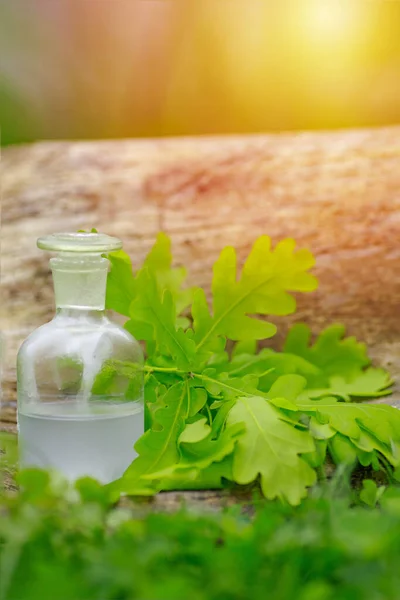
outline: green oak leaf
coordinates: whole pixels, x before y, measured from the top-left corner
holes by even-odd
[[[298,374],[308,379],[314,377],[319,374],[319,369],[301,357],[294,355],[285,354],[276,352],[268,348],[264,348],[257,354],[250,354],[243,352],[235,353],[230,361],[228,356],[218,355],[218,361],[215,359],[213,365],[218,373],[226,373],[231,377],[241,377],[249,375],[254,375],[258,377],[258,389],[264,392],[268,392],[273,384],[280,376],[285,375]]]
[[[196,379],[199,379],[211,397],[222,397],[227,399],[236,397],[245,393],[249,394],[253,394],[257,392],[258,377],[254,375],[247,375],[242,378],[238,377],[230,377],[228,373],[219,373],[213,368],[206,368],[201,374],[196,375]]]
[[[155,430],[162,430],[162,426],[156,421],[156,412],[160,409],[164,408],[164,399],[167,389],[165,385],[161,384],[157,378],[154,375],[150,374],[146,376],[144,389],[145,405],[145,431],[151,428]]]
[[[332,438],[328,440],[328,447],[330,455],[337,465],[348,465],[352,467],[358,462],[364,467],[371,466],[376,470],[380,469],[379,457],[383,449],[383,455],[387,458],[389,463],[395,466],[399,463],[385,446],[376,440],[372,443],[368,439],[368,433],[364,436],[363,432],[358,440],[347,437],[337,432]],[[368,451],[364,449],[367,444]]]
[[[125,316],[129,317],[129,309],[132,301],[136,294],[137,287],[133,271],[130,257],[123,250],[109,253],[107,257],[111,264],[110,270],[108,274],[106,293],[106,308],[111,309]]]
[[[142,268],[147,269],[155,279],[159,291],[168,290],[173,296],[177,315],[181,314],[189,305],[192,299],[193,289],[182,289],[182,285],[186,277],[186,271],[185,267],[172,268],[171,242],[168,236],[161,232],[157,235],[156,242],[144,260]],[[128,317],[130,316],[130,307],[132,302],[142,291],[138,277],[133,271],[130,257],[123,251],[117,251],[106,255],[112,265],[108,276],[106,298],[106,307]]]
[[[196,468],[178,469],[172,472],[162,481],[161,485],[163,490],[212,490],[224,488],[228,482],[233,482],[232,465],[232,455],[229,455],[220,462],[213,462],[206,468],[200,469]]]
[[[269,399],[270,403],[279,408],[292,412],[298,412],[298,408],[295,402],[299,395],[303,390],[306,384],[306,380],[302,377],[295,374],[291,375],[285,375],[278,377],[271,387],[268,393],[264,396]],[[294,423],[292,414],[289,419],[285,415],[285,421]]]
[[[385,491],[386,487],[384,486],[379,486],[372,480],[365,479],[362,483],[362,489],[360,493],[360,500],[372,508],[374,508],[377,504]]]
[[[317,419],[328,424],[332,428],[351,443],[353,447],[358,444],[363,452],[375,449],[381,452],[384,448],[385,455],[393,465],[399,464],[400,456],[400,412],[393,407],[383,404],[342,403],[332,396],[318,400],[309,400],[298,398],[296,403],[301,411],[315,413]]]
[[[237,439],[241,436],[245,429],[243,424],[236,424],[225,428],[217,438],[213,440],[213,433],[211,428],[206,422],[206,418],[196,423],[190,424],[186,426],[179,439],[180,448],[182,455],[181,464],[195,463],[200,468],[206,468],[213,462],[219,462],[233,451]]]
[[[234,480],[240,484],[248,484],[254,482],[260,475],[260,483],[264,496],[269,499],[278,498],[283,498],[292,504],[298,504],[306,494],[306,489],[314,483],[316,479],[315,471],[301,458],[299,454],[313,452],[315,448],[313,440],[308,431],[300,431],[282,420],[279,411],[265,399],[261,397],[240,397],[229,413],[227,419],[227,426],[239,423],[245,423],[246,431],[238,440],[234,451],[233,464],[233,472]]]
[[[181,457],[179,462],[161,471],[146,475],[146,479],[153,478],[151,479],[165,478],[178,471],[195,469],[199,472],[209,467],[213,463],[218,463],[233,452],[237,440],[244,432],[245,428],[243,424],[239,423],[225,428],[216,439],[213,439],[213,432],[211,428],[207,423],[206,418],[202,418],[194,423],[187,425],[181,434],[178,441]]]
[[[365,452],[357,449],[357,454],[359,463],[363,466],[368,467],[366,466],[371,466],[375,471],[379,471],[381,468],[381,462],[380,457],[378,452]],[[391,477],[394,475],[390,474],[390,476]],[[388,472],[386,469],[386,473]]]
[[[295,401],[304,389],[306,385],[306,380],[298,375],[294,374],[292,375],[285,375],[281,376],[274,382],[266,396],[271,399],[283,398],[292,403]]]
[[[144,261],[143,266],[156,276],[158,286],[160,290],[166,289],[170,291],[175,301],[176,311],[179,316],[191,303],[194,289],[190,288],[182,289],[182,285],[186,278],[187,272],[185,267],[180,267],[172,268],[171,240],[165,233],[161,232],[157,236],[155,244],[150,251]]]
[[[207,402],[208,397],[207,390],[203,387],[199,386],[197,381],[192,380],[188,382],[189,406],[188,418],[194,417],[199,414]]]
[[[345,329],[342,325],[332,325],[323,331],[312,346],[308,346],[311,335],[310,328],[303,324],[294,325],[288,334],[284,347],[285,353],[281,354],[281,360],[287,359],[290,365],[291,356],[303,359],[303,365],[298,364],[296,371],[307,379],[308,396],[316,398],[331,395],[337,396],[348,402],[353,397],[376,398],[390,393],[391,378],[383,369],[365,368],[370,362],[367,356],[365,345],[358,342],[352,337],[343,338]],[[260,386],[263,390],[264,381],[260,381]],[[308,363],[314,370],[305,367]]]
[[[370,368],[365,346],[351,337],[344,338],[344,326],[334,325],[324,330],[311,346],[308,326],[297,324],[289,331],[282,353],[266,348],[257,353],[257,340],[271,337],[277,328],[263,317],[291,314],[296,306],[291,292],[316,289],[317,281],[309,272],[315,261],[308,250],[295,251],[294,240],[285,240],[272,249],[270,239],[264,235],[256,241],[240,273],[237,269],[236,253],[232,247],[224,248],[214,266],[211,308],[203,289],[183,290],[186,271],[182,268],[173,269],[169,238],[161,233],[139,271],[134,274],[129,257],[122,252],[112,253],[106,305],[130,318],[125,326],[137,338],[145,342],[148,356],[145,367],[146,432],[135,446],[139,455],[114,487],[123,493],[152,494],[163,489],[211,489],[233,484],[259,483],[266,498],[280,498],[297,505],[317,478],[315,470],[322,467],[328,450],[337,463],[360,463],[378,470],[383,464],[388,476],[400,465],[400,413],[388,406],[350,403],[353,398],[372,398],[390,393],[391,378],[381,369]],[[100,395],[114,394],[121,390],[121,382],[128,381],[139,366],[109,361],[96,378],[94,389]],[[191,315],[183,314],[192,302]]]
[[[352,397],[357,398],[367,398],[371,399],[387,395],[391,393],[390,387],[392,383],[392,379],[388,373],[382,369],[370,367],[356,376],[351,381],[347,381],[341,376],[333,376],[329,378],[329,387],[322,389],[309,390],[307,393],[309,397],[317,398],[329,395],[336,396],[348,402]]]
[[[221,253],[213,268],[212,295],[212,315],[209,310],[204,292],[196,290],[192,310],[195,339],[198,348],[213,347],[214,337],[223,336],[233,340],[254,340],[272,337],[276,331],[275,325],[248,315],[286,315],[294,312],[296,304],[289,291],[313,291],[317,286],[317,281],[308,271],[314,264],[314,258],[308,250],[295,251],[295,240],[287,239],[278,243],[273,251],[269,236],[261,236],[255,243],[245,263],[238,281],[237,276],[236,251],[231,247],[226,247]]]
[[[357,462],[358,456],[357,450],[356,448],[349,438],[337,432],[336,435],[330,439],[328,445],[329,451],[333,459],[336,464],[344,464],[353,466]]]
[[[327,423],[320,423],[315,417],[311,417],[309,421],[309,430],[314,440],[326,440],[334,436],[337,432]]]
[[[182,381],[171,386],[165,393],[163,397],[163,406],[158,409],[154,416],[161,428],[156,430],[152,428],[145,432],[135,445],[138,456],[128,468],[120,480],[113,484],[122,492],[132,494],[147,494],[156,492],[158,488],[143,480],[144,475],[162,470],[177,463],[180,457],[178,445],[178,440],[185,427],[185,423],[189,413],[188,398],[188,383]]]
[[[186,425],[184,430],[181,434],[178,441],[180,445],[187,444],[191,445],[202,441],[210,436],[212,432],[210,426],[209,426],[205,417],[203,417],[196,422]]]
[[[253,339],[245,339],[247,340],[242,340],[235,343],[231,354],[232,360],[238,357],[242,354],[251,355],[255,355],[257,352],[257,340]]]
[[[315,469],[322,466],[326,458],[327,447],[328,445],[326,439],[314,439],[315,446],[315,450],[313,452],[307,453],[302,454],[302,459],[306,461],[309,465],[311,467]]]
[[[174,359],[177,367],[185,370],[189,370],[196,353],[195,344],[183,329],[176,329],[176,311],[173,294],[167,289],[160,293],[153,275],[145,268],[139,272],[136,281],[141,291],[132,302],[130,306],[130,319],[125,326],[136,338],[150,342],[155,341],[157,348],[160,353],[171,355]]]
[[[309,378],[309,387],[325,387],[330,377],[343,377],[346,381],[359,375],[363,368],[370,364],[365,345],[356,341],[354,337],[343,338],[345,331],[344,326],[337,324],[329,326],[319,335],[314,344],[310,347],[311,330],[306,324],[296,324],[289,331],[283,349],[285,354],[300,356],[318,369],[314,377]]]
[[[215,406],[211,405],[210,409],[213,410],[213,408],[218,410],[213,418],[212,425],[213,434],[217,436],[226,423],[227,417],[231,409],[236,403],[236,398],[228,400],[224,400]]]
[[[351,441],[357,449],[357,453],[360,461],[360,454],[364,456],[373,454],[377,455],[377,452],[384,457],[391,465],[396,466],[400,463],[400,443],[393,440],[390,445],[381,441],[372,433],[362,429],[360,436],[355,439],[351,439]]]
[[[309,381],[312,381],[318,373],[318,371],[316,367],[302,358],[298,356],[275,352],[265,349],[266,350],[261,352],[264,354],[264,366],[265,370],[263,374],[259,376],[259,390],[268,391],[278,377],[285,375],[296,374],[305,378],[307,382],[307,389],[309,386]]]

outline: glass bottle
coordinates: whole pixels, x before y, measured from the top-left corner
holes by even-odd
[[[56,469],[71,480],[88,475],[106,484],[120,477],[136,456],[133,445],[144,432],[143,355],[139,343],[123,328],[109,320],[105,313],[105,299],[108,261],[103,254],[122,248],[121,240],[100,233],[65,233],[39,238],[37,244],[40,249],[58,252],[58,256],[50,260],[55,292],[56,314],[53,320],[35,330],[22,344],[17,359],[18,423],[21,467],[33,466]]]

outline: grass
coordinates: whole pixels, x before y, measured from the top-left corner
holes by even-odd
[[[212,600],[348,600],[397,600],[400,587],[400,492],[397,488],[379,489],[372,482],[364,487],[361,498],[350,487],[345,476],[339,474],[329,483],[314,489],[307,500],[297,509],[283,503],[254,500],[254,511],[246,512],[240,504],[230,509],[208,514],[183,508],[172,514],[144,512],[142,505],[127,508],[115,505],[107,490],[91,479],[82,479],[73,487],[45,472],[33,469],[20,472],[16,477],[22,489],[18,494],[3,493],[0,502],[0,600]]]

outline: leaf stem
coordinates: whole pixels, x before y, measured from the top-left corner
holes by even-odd
[[[235,374],[236,375],[242,371],[244,371],[249,367],[253,366],[255,363],[255,361],[251,360],[241,365],[235,369],[229,371],[229,375]]]
[[[158,372],[173,373],[181,375],[186,375],[189,374],[185,371],[181,370],[176,367],[159,367],[151,365],[145,365],[142,369],[146,372]]]
[[[242,396],[246,396],[250,397],[254,395],[238,388],[236,388],[225,383],[217,379],[208,376],[203,374],[200,374],[192,373],[193,377],[199,378],[203,380],[203,381],[207,381],[211,383],[216,384],[221,387],[223,387],[232,391],[237,392]]]
[[[212,425],[213,421],[213,420],[212,416],[211,411],[208,405],[208,402],[206,402],[205,407],[208,417],[210,426]]]

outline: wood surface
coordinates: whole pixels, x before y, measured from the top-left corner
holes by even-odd
[[[0,417],[3,429],[14,428],[15,362],[18,345],[33,329],[50,319],[54,311],[52,284],[48,264],[50,256],[36,248],[36,237],[45,234],[93,227],[121,238],[135,265],[139,265],[160,229],[171,235],[176,264],[185,264],[189,269],[189,282],[209,287],[213,262],[224,245],[231,244],[237,248],[240,260],[244,259],[254,239],[261,234],[270,234],[274,243],[287,236],[295,238],[299,246],[311,248],[317,259],[315,271],[321,282],[317,292],[299,297],[297,314],[291,317],[278,318],[279,334],[269,343],[278,349],[289,324],[299,320],[310,324],[315,334],[332,321],[345,323],[348,332],[369,344],[374,363],[388,367],[396,381],[395,394],[389,401],[397,405],[400,360],[400,126],[379,129],[330,132],[203,138],[77,142],[42,142],[3,150],[2,171],[1,286],[0,327],[5,337],[6,349],[3,370],[3,402]]]

